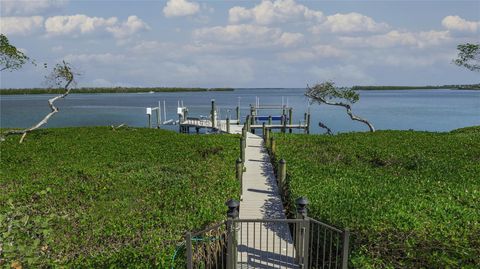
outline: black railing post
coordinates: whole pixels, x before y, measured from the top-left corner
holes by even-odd
[[[301,268],[308,268],[308,256],[309,250],[308,246],[309,242],[309,222],[307,218],[307,210],[308,200],[304,197],[300,197],[296,199],[297,219],[302,219],[303,221],[298,224],[296,231],[296,244],[295,248],[297,252],[297,262],[300,264]]]
[[[346,227],[342,235],[342,264],[341,268],[343,269],[347,269],[348,267],[349,246],[349,244],[350,230],[347,228]]]
[[[235,269],[237,262],[237,246],[236,233],[235,224],[233,220],[238,218],[239,214],[239,202],[233,199],[231,199],[226,202],[226,206],[228,207],[227,216],[227,255],[227,260],[226,269]]]

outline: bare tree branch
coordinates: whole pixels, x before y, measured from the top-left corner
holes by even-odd
[[[326,125],[320,121],[319,123],[319,127],[326,129],[327,134],[329,135],[333,135],[333,134],[330,128]]]
[[[43,119],[36,124],[29,128],[22,130],[13,130],[7,131],[2,134],[1,141],[5,140],[5,137],[9,135],[20,134],[22,135],[19,142],[21,144],[28,133],[39,128],[47,123],[50,118],[59,111],[57,107],[53,104],[59,99],[63,99],[69,94],[71,90],[70,86],[74,81],[74,74],[69,64],[64,61],[62,64],[57,64],[53,70],[51,74],[47,79],[52,79],[54,83],[58,84],[62,81],[66,83],[64,87],[65,92],[58,96],[52,98],[48,100],[48,102],[51,112],[46,115]]]

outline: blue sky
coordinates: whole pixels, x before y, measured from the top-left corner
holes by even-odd
[[[16,1],[1,0],[1,32],[6,34],[11,42],[39,63],[46,63],[50,66],[62,60],[70,61],[82,75],[78,80],[78,86],[178,86],[201,87],[299,87],[330,79],[343,86],[362,85],[426,85],[479,83],[479,74],[453,65],[451,61],[456,55],[456,44],[480,41],[480,1],[303,1],[295,0],[235,1],[204,1],[186,0],[152,1],[98,1],[44,0]],[[47,71],[40,65],[36,67],[30,65],[19,71],[1,73],[1,88],[41,87]]]

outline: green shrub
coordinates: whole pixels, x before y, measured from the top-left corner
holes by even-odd
[[[407,131],[381,131],[373,133],[350,133],[333,136],[319,135],[277,135],[277,158],[287,159],[287,173],[292,199],[305,195],[310,201],[310,216],[340,227],[349,227],[352,232],[352,248],[350,264],[356,268],[474,268],[480,264],[480,132],[435,133]]]
[[[170,264],[170,257],[186,231],[197,230],[225,218],[224,202],[230,197],[238,197],[239,185],[235,178],[235,160],[238,156],[238,137],[229,135],[185,135],[163,130],[124,128],[113,130],[108,127],[82,128],[43,129],[30,133],[23,144],[18,144],[19,137],[11,136],[1,144],[0,184],[0,266],[9,266],[16,261],[29,268],[48,267],[80,267],[89,268],[110,267],[167,268]]]

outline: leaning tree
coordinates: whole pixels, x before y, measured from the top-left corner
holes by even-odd
[[[453,59],[453,63],[459,66],[464,67],[472,71],[480,71],[480,43],[468,43],[464,44],[461,44],[457,46],[458,54],[457,59]]]
[[[51,117],[60,110],[53,104],[56,100],[65,98],[70,92],[72,87],[75,83],[75,78],[78,74],[73,71],[72,66],[68,63],[62,60],[62,63],[56,64],[50,74],[46,76],[46,82],[51,86],[59,87],[63,87],[64,93],[60,95],[54,97],[48,100],[48,104],[51,111],[40,121],[36,124],[29,128],[22,130],[12,130],[8,131],[3,134],[2,140],[9,135],[18,134],[22,135],[19,142],[22,143],[27,134],[32,131],[37,129],[46,124]]]
[[[346,110],[346,112],[352,120],[359,121],[367,125],[371,132],[374,132],[375,130],[374,126],[367,120],[358,116],[353,114],[351,107],[352,104],[356,103],[359,99],[359,95],[354,89],[350,88],[341,88],[335,87],[334,82],[330,81],[327,81],[317,84],[312,87],[307,86],[307,90],[305,94],[310,100],[311,104],[315,102],[321,104],[344,107]],[[327,130],[328,135],[332,133],[330,129],[323,123],[319,121],[319,126]]]

